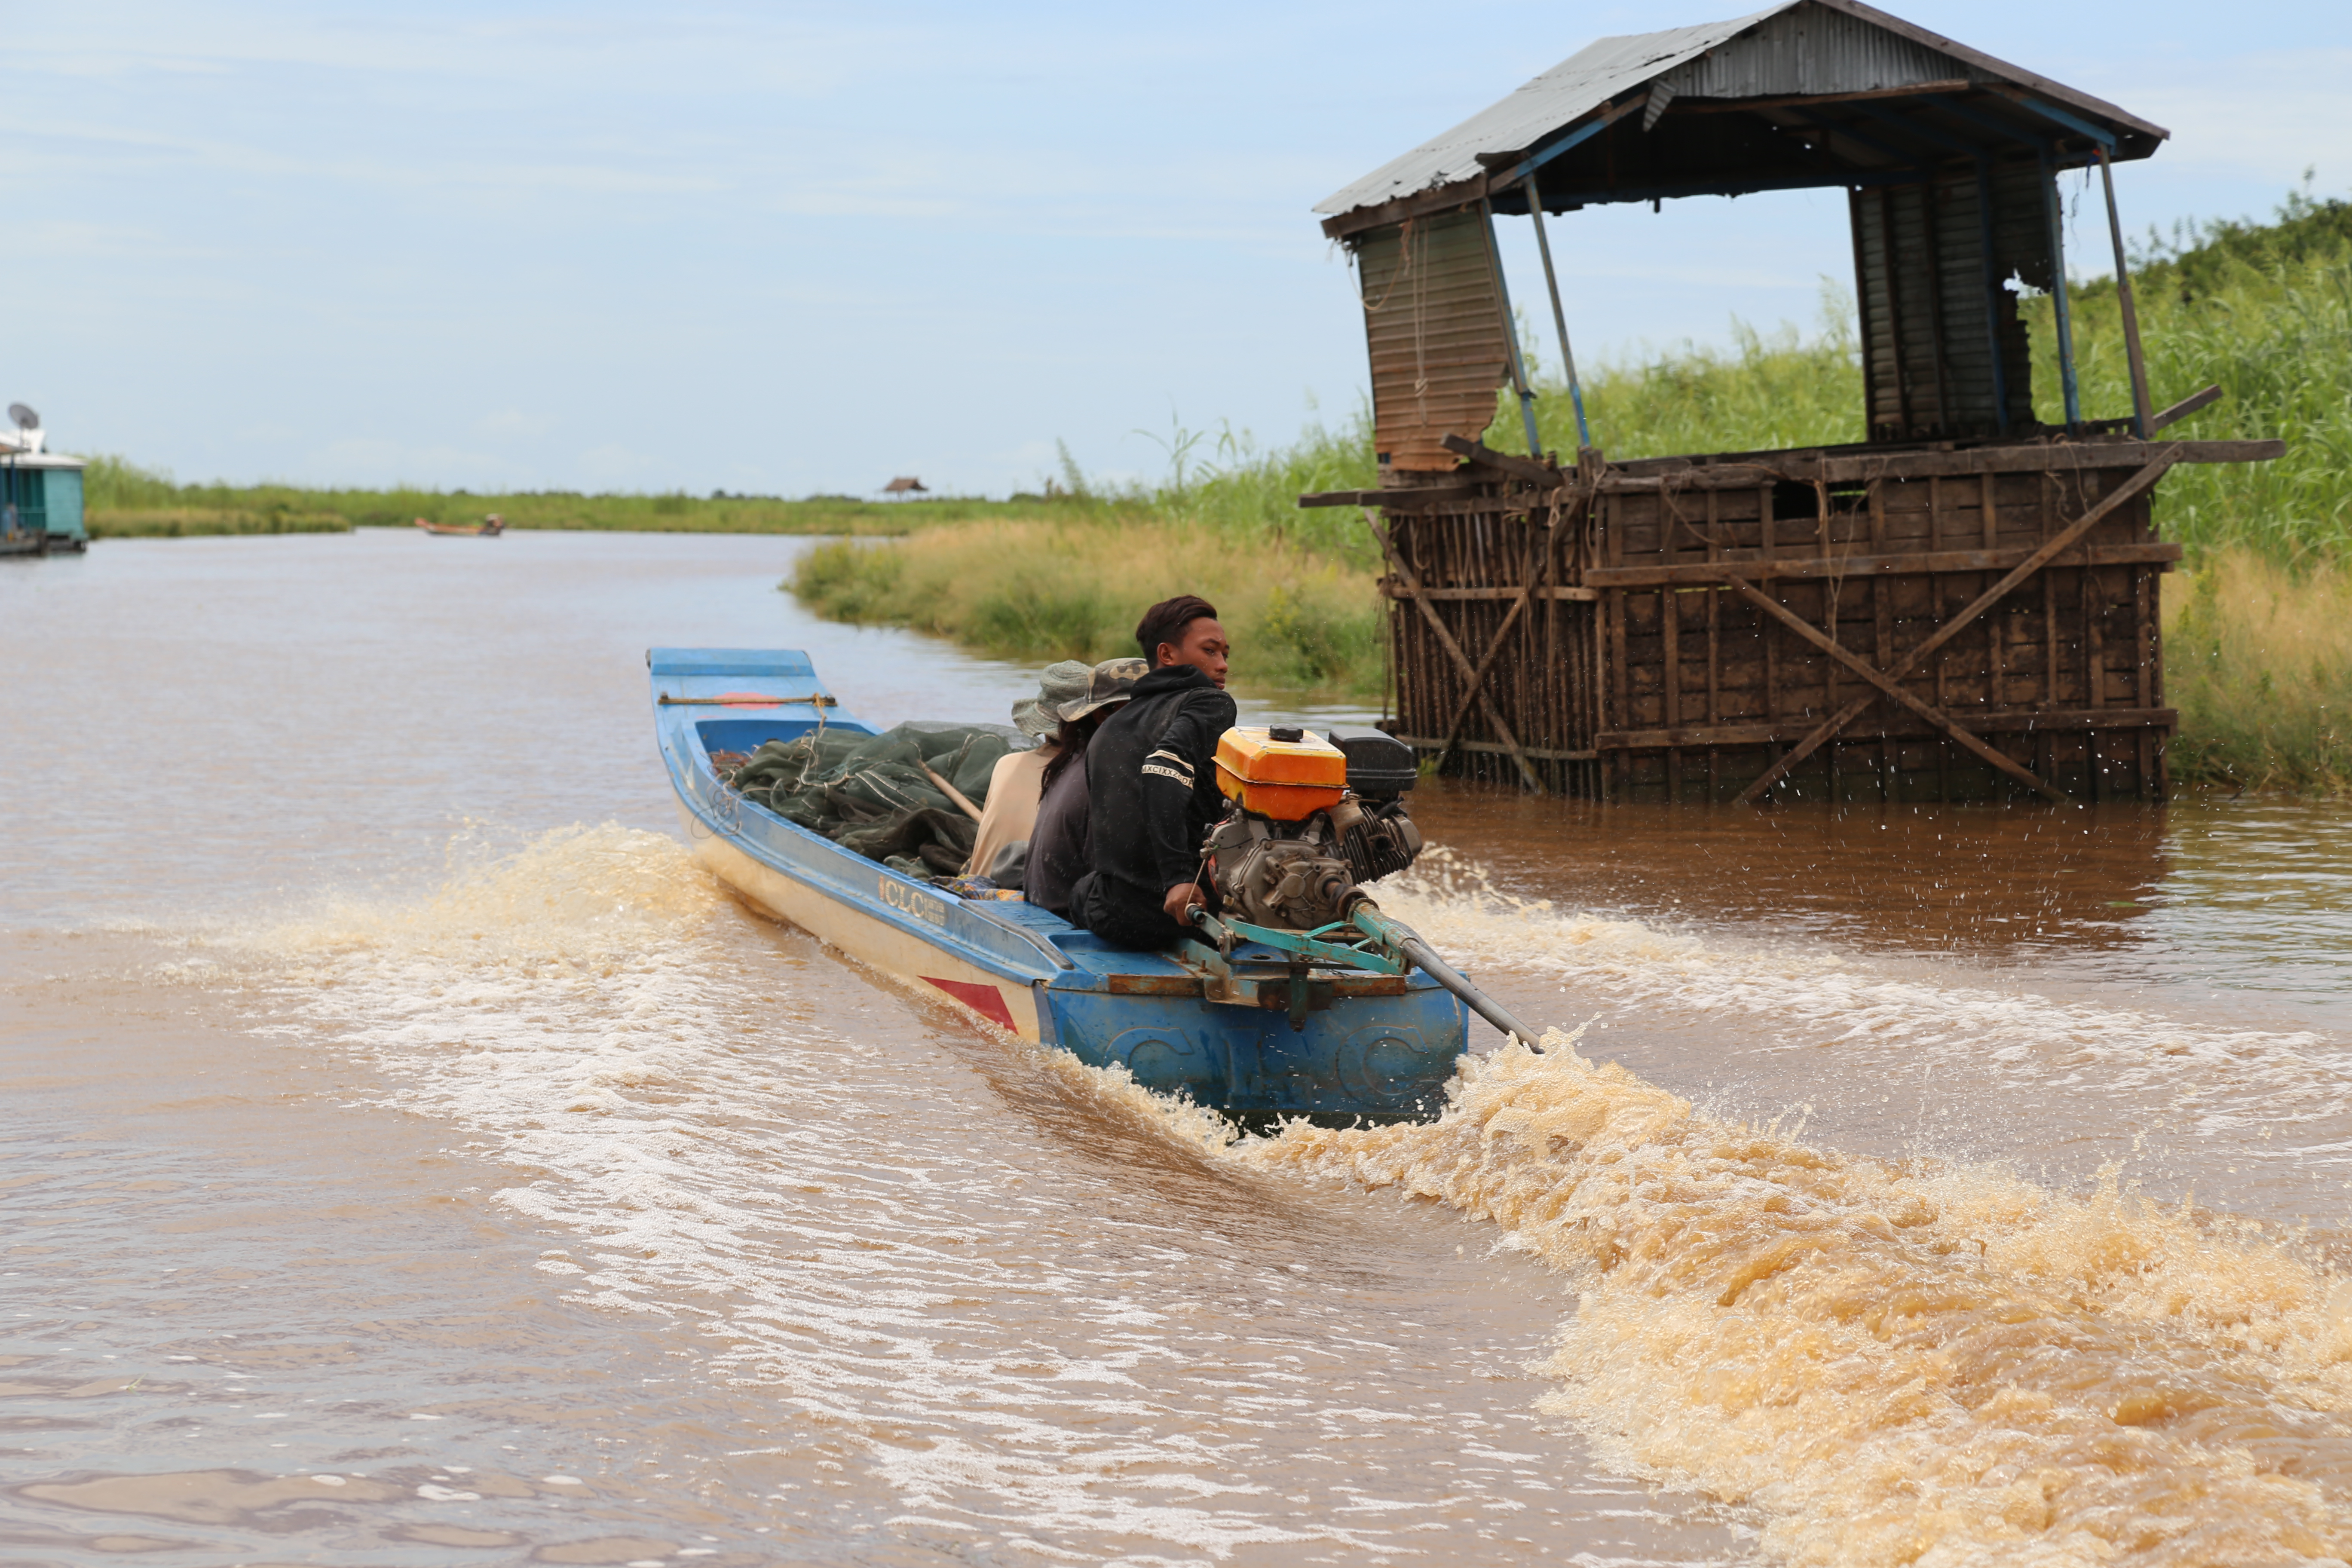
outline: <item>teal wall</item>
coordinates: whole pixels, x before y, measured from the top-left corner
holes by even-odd
[[[83,473],[78,469],[57,468],[46,470],[47,528],[51,536],[85,537]]]

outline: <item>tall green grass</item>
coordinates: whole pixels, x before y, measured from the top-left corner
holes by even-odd
[[[2168,694],[2182,716],[2169,755],[2176,778],[2248,788],[2282,787],[2335,793],[2352,791],[2352,568],[2341,563],[2289,565],[2241,544],[2203,551],[2165,582],[2164,617]]]
[[[2274,462],[2176,468],[2158,491],[2155,516],[2160,532],[2198,551],[2240,546],[2288,564],[2333,563],[2352,548],[2352,202],[2316,199],[2306,191],[2289,195],[2271,220],[2183,225],[2139,243],[2131,268],[2153,401],[2158,409],[2212,384],[2223,388],[2222,401],[2162,433],[2165,438],[2283,438],[2288,455]],[[1585,389],[1593,439],[1613,458],[1845,443],[1864,439],[1863,393],[1850,294],[1826,284],[1821,326],[1808,336],[1789,326],[1766,333],[1735,322],[1733,346],[1720,351],[1694,346],[1604,366]],[[2080,401],[2087,419],[2122,418],[2133,408],[2117,287],[2112,276],[2076,281],[2071,290]],[[2047,424],[2064,417],[2053,300],[2031,294],[2020,302],[2030,337],[2036,413]],[[1565,385],[1538,375],[1538,429],[1547,448],[1572,452],[1578,441]],[[1526,446],[1515,400],[1502,396],[1487,440],[1515,453]]]
[[[1685,343],[1660,353],[1608,360],[1580,378],[1592,439],[1612,459],[1630,459],[1685,454],[1757,450],[1858,441],[1864,437],[1864,393],[1852,294],[1825,279],[1819,321],[1810,335],[1790,322],[1766,331],[1735,318],[1727,348]],[[1572,455],[1580,445],[1572,404],[1563,380],[1546,374],[1542,351],[1528,347],[1537,395],[1538,426],[1544,448]],[[1501,450],[1525,450],[1524,425],[1515,397],[1504,395],[1486,439]]]
[[[2242,546],[2267,559],[2296,566],[2320,566],[2345,557],[2352,526],[2352,203],[2290,195],[2273,222],[2188,226],[2143,244],[2133,277],[2153,403],[2159,409],[2211,384],[2222,386],[2222,401],[2162,433],[2172,438],[2282,438],[2288,453],[2276,462],[2178,467],[2165,479],[2157,500],[2157,522],[2162,533],[2198,551]],[[2078,374],[2086,417],[2116,417],[2130,413],[2131,399],[2117,290],[2111,277],[2078,286],[2074,295]],[[2037,406],[2052,420],[2063,405],[2048,300],[2036,299],[2030,306]]]
[[[2178,466],[2164,479],[2154,508],[2159,531],[2189,547],[2182,570],[2166,580],[2167,685],[2182,723],[2171,753],[2176,775],[2192,782],[2330,791],[2352,790],[2352,203],[2315,199],[2307,190],[2289,195],[2272,221],[2185,226],[2143,244],[2132,269],[2153,402],[2160,408],[2211,384],[2222,386],[2222,401],[2164,432],[2170,438],[2283,438],[2287,455],[2273,463]],[[2127,414],[2131,398],[2116,288],[2110,278],[2076,289],[2077,363],[2086,416]],[[2053,408],[2060,395],[2054,353],[2036,355],[2036,401]],[[2048,340],[2049,301],[2034,301],[2037,341]]]
[[[1179,593],[1198,593],[1216,605],[1234,637],[1236,679],[1256,688],[1378,694],[1381,672],[1381,632],[1370,572],[1311,550],[1267,539],[1230,539],[1205,522],[1074,510],[1057,520],[979,521],[940,526],[891,542],[831,542],[803,554],[788,586],[804,604],[835,619],[904,626],[949,637],[976,650],[1011,658],[1097,660],[1137,654],[1133,632],[1144,606]]]

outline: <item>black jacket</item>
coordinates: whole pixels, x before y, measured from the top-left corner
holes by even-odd
[[[1110,942],[1131,947],[1160,947],[1183,933],[1161,908],[1168,889],[1197,876],[1204,830],[1224,812],[1213,763],[1216,743],[1237,718],[1234,700],[1192,665],[1155,668],[1130,689],[1130,700],[1091,739],[1084,760],[1090,804],[1091,873],[1074,892],[1073,920]]]
[[[1091,869],[1091,837],[1087,783],[1083,755],[1067,763],[1045,791],[1030,838],[1024,884],[1025,900],[1066,919],[1071,919],[1075,885]]]

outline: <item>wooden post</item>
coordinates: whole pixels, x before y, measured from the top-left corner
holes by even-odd
[[[2100,145],[2096,152],[2102,176],[2112,241],[2121,316],[2134,399],[2136,434],[2144,442],[2151,437],[2151,406],[2134,296],[2128,274],[2125,245],[2116,199],[2111,163],[2106,146]]]
[[[2063,215],[2057,186],[2057,172],[2045,151],[2040,165],[2044,201],[2047,237],[2053,277],[2052,291],[2066,426],[2070,431],[2077,431],[2083,423],[2064,260]]]
[[[1891,188],[1883,186],[1879,190],[1879,208],[1890,329],[1888,342],[1893,357],[1901,440],[1916,438],[1908,372],[1909,357],[1905,352],[1903,310],[1896,224],[1893,214]]]
[[[1523,183],[1539,247],[1549,298],[1563,357],[1564,373],[1577,424],[1580,451],[1593,447],[1583,401],[1544,222],[1544,214],[1536,174],[1531,171]]]
[[[1977,162],[1977,184],[1986,327],[1999,433],[2006,437],[2011,426],[2006,369],[2000,339],[2000,305],[2004,290],[1996,258],[1991,169],[1990,158],[1979,157]]]
[[[1508,350],[1508,363],[1521,407],[1529,459],[1539,461],[1544,458],[1536,418],[1534,393],[1525,370],[1521,345],[1517,335],[1517,323],[1510,305],[1506,278],[1495,236],[1491,204],[1483,198],[1479,203],[1486,247],[1494,279],[1502,328]]]
[[[1938,192],[1933,178],[1922,183],[1919,187],[1925,261],[1928,286],[1929,329],[1935,376],[1938,434],[1948,436],[1958,434],[1958,422],[1953,418],[1950,405],[1950,380],[1943,328],[1943,283],[1940,266],[1940,237],[1935,211]]]

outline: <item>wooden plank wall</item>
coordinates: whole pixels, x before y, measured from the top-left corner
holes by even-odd
[[[1511,633],[1486,689],[1549,790],[1613,799],[1727,800],[1830,714],[1872,689],[1858,676],[1723,584],[1726,565],[1884,669],[2136,471],[2134,467],[1964,473],[1810,483],[1771,479],[1724,487],[1700,469],[1688,481],[1611,478],[1556,528],[1542,507],[1510,511],[1501,491],[1386,520],[1391,540],[1470,660],[1483,657],[1523,583],[1535,581],[1538,596]],[[2164,798],[2162,752],[2175,721],[2162,693],[2158,578],[2179,549],[2155,540],[2143,491],[1944,646],[1903,688],[2079,800]],[[1784,798],[1998,801],[2026,793],[2015,782],[1883,697],[1779,786]],[[1433,750],[1463,704],[1467,682],[1392,577],[1391,652],[1398,732]],[[1449,770],[1507,780],[1518,776],[1506,747],[1472,706]]]
[[[1522,754],[1552,793],[1591,797],[1601,786],[1592,738],[1600,721],[1599,652],[1592,591],[1577,585],[1586,545],[1585,509],[1554,527],[1549,510],[1522,500],[1512,509],[1501,482],[1480,485],[1476,497],[1387,514],[1386,525],[1392,548],[1423,587],[1428,601],[1474,665],[1485,658],[1524,584],[1535,585],[1527,607],[1515,621],[1484,687],[1510,726]],[[1468,695],[1468,681],[1392,575],[1381,584],[1391,600],[1391,679],[1399,734],[1427,752],[1437,750]],[[1466,776],[1521,782],[1508,747],[1473,702],[1462,721],[1448,770]]]
[[[1853,191],[1850,197],[1865,401],[1873,440],[1893,442],[1991,436],[2003,427],[2024,429],[2033,426],[2028,339],[2013,296],[1998,280],[2023,270],[2048,283],[2043,177],[2036,167],[2011,167],[1998,173],[1945,174],[1920,183]]]

